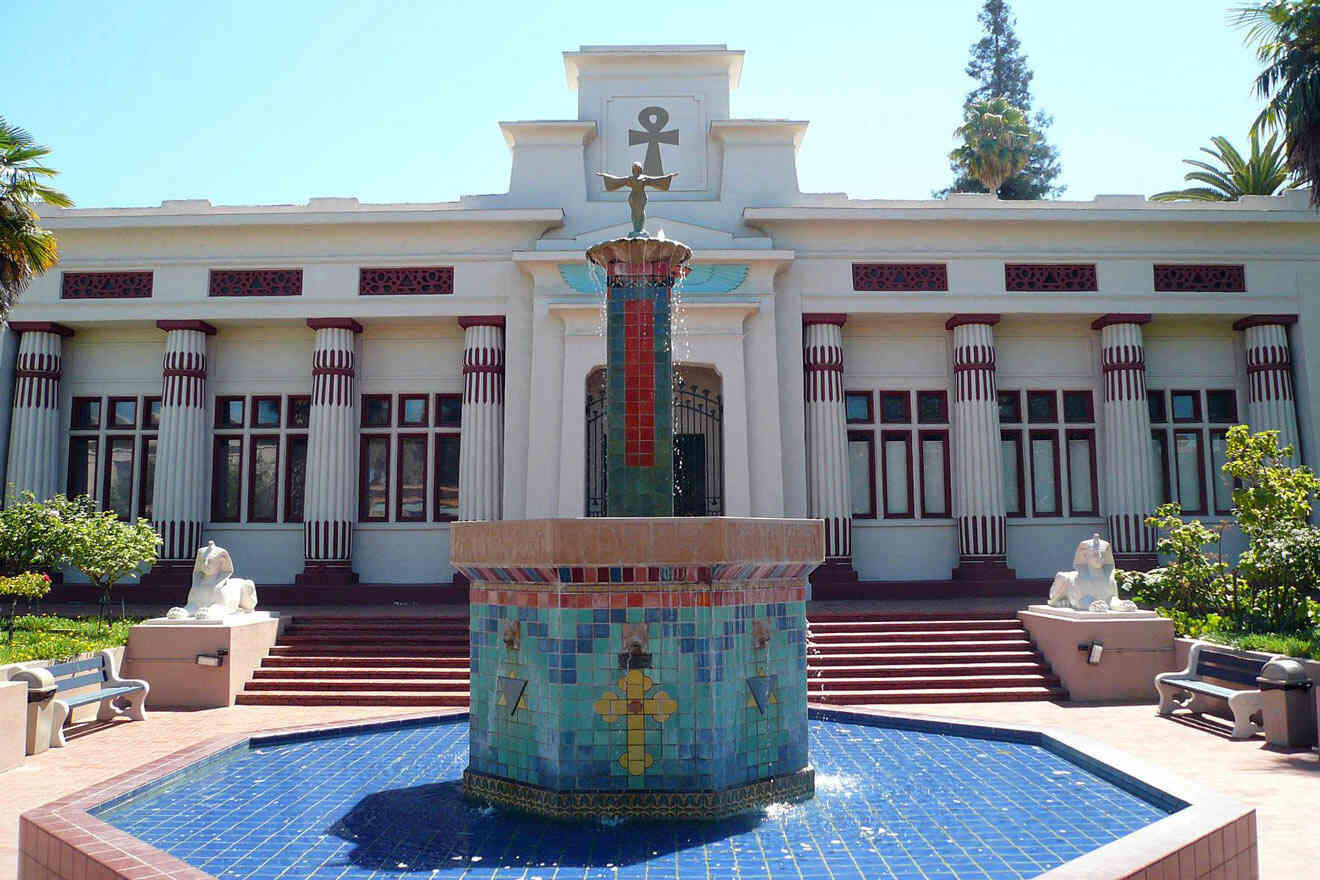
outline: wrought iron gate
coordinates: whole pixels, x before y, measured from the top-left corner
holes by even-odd
[[[717,516],[723,514],[723,465],[722,398],[713,389],[689,384],[681,380],[675,383],[672,405],[674,433],[674,490],[675,516]],[[592,517],[607,516],[607,490],[605,397],[603,383],[593,383],[587,394],[585,412],[586,515]]]

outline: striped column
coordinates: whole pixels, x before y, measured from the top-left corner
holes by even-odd
[[[59,468],[63,435],[60,412],[60,391],[62,338],[73,335],[73,331],[63,325],[46,322],[10,322],[10,329],[20,334],[15,372],[6,473],[8,503],[14,503],[24,491],[29,491],[42,501],[60,492],[62,483]]]
[[[362,325],[350,318],[307,319],[307,325],[315,331],[304,503],[304,571],[295,578],[296,585],[339,585],[357,583],[357,576],[352,567],[352,528],[358,512],[358,426],[354,388],[356,334],[362,332]]]
[[[1102,476],[1103,501],[1115,562],[1122,568],[1148,570],[1156,565],[1155,531],[1144,524],[1157,502],[1155,463],[1151,443],[1151,427],[1146,388],[1146,369],[1142,326],[1151,320],[1150,314],[1108,314],[1094,321],[1091,329],[1101,330],[1101,360],[1105,385],[1103,405]]]
[[[157,327],[167,333],[162,368],[162,394],[152,506],[153,526],[161,537],[160,559],[147,583],[169,583],[189,575],[197,549],[201,545],[203,525],[209,520],[211,422],[208,418],[206,389],[207,369],[207,338],[217,331],[207,322],[191,320],[158,320]]]
[[[951,416],[953,454],[952,470],[954,513],[959,529],[959,566],[953,570],[954,579],[995,578],[1015,578],[1015,573],[1007,567],[1005,534],[1006,514],[1003,486],[1000,430],[996,380],[996,363],[993,326],[1001,320],[998,314],[955,315],[945,325],[953,334],[954,397]]]
[[[459,520],[501,520],[503,460],[504,370],[504,316],[473,316],[459,318],[459,325],[465,330],[463,371],[464,385],[462,404],[459,473]]]
[[[1297,321],[1297,315],[1255,315],[1234,322],[1234,329],[1244,333],[1248,386],[1247,421],[1252,431],[1275,430],[1279,432],[1278,445],[1292,445],[1294,450],[1293,463],[1300,461],[1299,436],[1291,371],[1291,361],[1287,327]]]
[[[825,552],[827,565],[848,563],[852,553],[850,484],[847,466],[847,437],[843,379],[844,364],[842,328],[846,320],[845,314],[803,314],[803,327],[808,517],[825,520]]]

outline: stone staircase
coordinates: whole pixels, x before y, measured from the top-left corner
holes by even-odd
[[[1017,619],[1010,614],[903,614],[879,613],[809,614],[808,701],[832,704],[877,704],[1010,701],[1066,699],[1068,695]]]
[[[467,616],[427,617],[410,616],[368,617],[296,615],[237,698],[237,704],[325,706],[338,705],[422,707],[467,706],[469,698],[468,652],[468,620]]]

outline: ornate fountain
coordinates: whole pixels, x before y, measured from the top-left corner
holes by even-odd
[[[645,186],[666,189],[672,176],[646,177],[635,163],[631,177],[604,176],[607,190],[630,187],[633,234],[592,246],[586,258],[606,273],[608,518],[454,523],[451,534],[452,565],[471,580],[470,759],[462,784],[469,797],[555,818],[630,816],[666,819],[719,818],[767,804],[809,798],[815,789],[807,752],[805,587],[808,574],[824,560],[821,521],[735,517],[674,518],[670,315],[672,290],[692,253],[686,245],[645,233]]]

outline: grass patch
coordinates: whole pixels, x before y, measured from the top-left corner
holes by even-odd
[[[43,615],[21,615],[16,618],[12,643],[8,638],[8,631],[0,627],[0,664],[49,659],[62,660],[74,655],[125,645],[131,628],[142,619],[129,617],[118,620],[98,620],[94,618],[72,618]]]
[[[1320,660],[1320,628],[1309,632],[1289,633],[1285,634],[1271,633],[1260,634],[1255,633],[1217,632],[1203,634],[1202,639],[1237,648],[1261,652],[1283,654],[1297,658]]]

